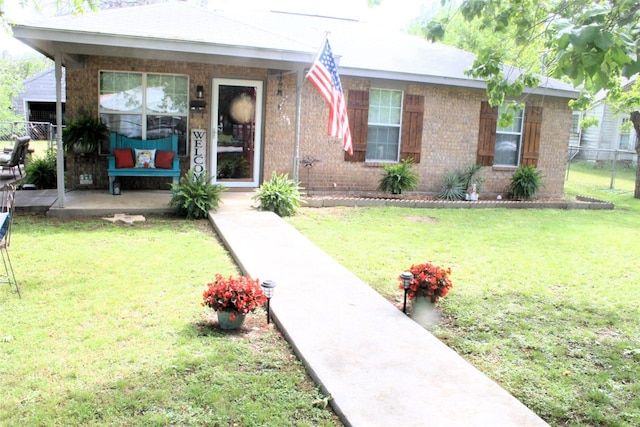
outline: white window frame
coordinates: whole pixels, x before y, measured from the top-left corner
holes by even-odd
[[[619,131],[617,141],[617,145],[616,149],[620,150],[631,151],[635,150],[636,141],[635,143],[636,136],[634,130],[632,127],[625,129],[622,128],[630,121],[630,115],[625,115],[620,118],[618,129]],[[621,148],[621,140],[623,136],[626,136],[628,141],[628,148]]]
[[[518,167],[520,164],[520,160],[522,148],[522,144],[523,130],[525,122],[525,107],[523,106],[521,110],[521,116],[520,125],[519,129],[510,130],[506,128],[500,128],[497,124],[496,129],[496,146],[498,143],[498,135],[510,135],[517,136],[516,153],[516,160],[514,164],[495,163],[495,146],[494,149],[494,162],[493,166],[500,167]],[[498,112],[498,124],[501,116],[505,111],[505,106],[500,106]]]
[[[582,112],[578,111],[574,111],[573,110],[572,115],[571,135],[579,138],[581,133],[581,129],[580,122],[582,119]]]
[[[100,85],[102,80],[101,77],[103,73],[124,74],[133,74],[141,76],[142,103],[140,112],[126,112],[116,113],[109,111],[103,111],[99,103],[98,108],[99,114],[116,114],[136,116],[141,116],[141,121],[140,138],[144,140],[147,139],[147,116],[153,116],[176,117],[174,116],[184,117],[186,124],[186,129],[189,129],[189,109],[190,95],[189,91],[190,85],[189,76],[184,74],[169,73],[151,72],[126,71],[120,70],[99,70],[98,81],[98,96],[102,95],[102,89]],[[168,112],[154,112],[148,111],[147,102],[147,79],[149,75],[158,75],[178,77],[186,77],[187,89],[186,109],[184,113]],[[186,153],[180,153],[181,156],[188,156],[189,152],[189,137],[185,132],[186,144]]]
[[[398,138],[396,146],[396,155],[394,159],[377,158],[373,156],[369,156],[370,151],[369,150],[370,144],[375,144],[368,141],[367,139],[367,150],[365,156],[365,161],[375,163],[395,163],[399,162],[401,149],[402,120],[403,118],[404,91],[395,89],[377,88],[370,88],[369,91],[370,95],[369,102],[369,112],[367,122],[368,129],[372,127],[382,127],[398,129]],[[399,121],[397,124],[376,122],[371,121],[371,91],[375,91],[373,90],[383,92],[395,92],[400,93],[400,98],[399,111],[400,109]],[[371,133],[368,130],[368,135]]]

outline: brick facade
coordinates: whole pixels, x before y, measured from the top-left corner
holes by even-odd
[[[207,130],[207,135],[211,140],[211,86],[213,78],[231,78],[264,80],[264,105],[262,177],[268,179],[272,172],[293,174],[294,165],[296,109],[296,73],[270,74],[264,69],[111,57],[87,57],[83,69],[67,69],[67,115],[71,118],[79,106],[93,106],[96,111],[99,70],[171,73],[190,76],[190,95],[194,94],[196,85],[203,85],[207,107],[205,114],[194,112],[189,115],[189,129],[200,128]],[[486,98],[483,90],[419,84],[408,84],[402,89],[407,93],[424,96],[425,102],[421,162],[415,166],[420,176],[418,192],[431,194],[439,191],[442,177],[448,172],[475,164],[479,130],[480,104]],[[301,119],[299,143],[299,159],[311,158],[317,161],[310,168],[299,164],[299,179],[302,186],[313,192],[346,192],[375,191],[383,171],[381,164],[346,162],[340,140],[327,136],[328,107],[312,85],[304,82],[301,103]],[[565,99],[531,95],[526,104],[543,106],[543,118],[538,165],[543,174],[543,196],[562,196],[567,148],[570,134],[571,112]],[[68,155],[66,161],[67,188],[77,188],[79,174],[93,173],[95,188],[108,188],[106,173],[106,157]],[[482,193],[486,195],[504,194],[514,170],[483,167],[482,174],[485,180]],[[123,188],[168,188],[166,182],[137,178],[123,183]],[[343,77],[342,82],[346,94],[351,90],[365,90],[371,87],[380,87],[368,80]],[[181,167],[185,172],[189,166],[189,158],[181,158]],[[280,76],[282,80],[282,95],[278,94]]]

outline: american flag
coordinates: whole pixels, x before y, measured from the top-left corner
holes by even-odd
[[[329,105],[329,112],[328,135],[341,138],[343,139],[344,150],[353,155],[353,150],[345,100],[333,54],[327,38],[325,38],[323,44],[316,57],[307,75],[307,77],[320,93]]]

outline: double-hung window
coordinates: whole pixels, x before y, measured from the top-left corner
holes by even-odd
[[[187,155],[186,135],[188,114],[188,94],[189,82],[187,76],[181,75],[104,71],[100,71],[100,117],[112,131],[131,138],[152,139],[163,138],[172,134],[178,134],[178,155]]]
[[[512,125],[508,127],[501,127],[497,126],[496,131],[495,150],[493,166],[518,166],[519,162],[521,148],[522,138],[524,111],[523,109],[519,109],[513,112],[514,118]],[[501,115],[506,112],[506,108],[501,106],[498,110],[498,122]]]
[[[487,166],[511,168],[521,166],[532,166],[537,167],[542,127],[543,107],[527,104],[526,109],[515,111],[513,124],[508,127],[498,127],[499,116],[506,111],[502,108],[493,107],[486,101],[481,102],[478,141],[477,155],[476,162],[483,166]]]
[[[348,95],[347,108],[353,145],[353,155],[345,154],[344,161],[353,162],[366,162],[372,165],[380,163],[392,163],[411,158],[415,163],[420,163],[424,117],[425,100],[423,95],[405,93],[401,90],[371,88],[367,90],[349,90]]]
[[[366,161],[381,162],[398,162],[400,153],[400,136],[402,115],[403,95],[403,91],[380,89],[370,89],[369,94],[368,129],[367,136],[366,157]]]
[[[630,117],[623,117],[621,120],[618,149],[623,150],[633,150],[635,147],[635,143],[629,121],[630,121]]]

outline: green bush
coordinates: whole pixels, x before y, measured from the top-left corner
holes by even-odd
[[[200,174],[196,174],[194,170],[192,169],[188,171],[186,176],[181,177],[178,184],[171,184],[173,194],[171,199],[169,205],[173,207],[178,207],[178,213],[184,216],[188,219],[198,219],[207,218],[209,210],[217,210],[220,203],[221,195],[227,188],[220,184],[211,184],[209,175],[207,176],[206,171]]]
[[[458,171],[450,172],[444,175],[442,179],[442,183],[443,187],[441,191],[436,195],[437,198],[452,201],[460,200],[464,199],[466,187],[463,178]]]
[[[417,189],[418,175],[413,169],[413,159],[407,158],[396,164],[384,164],[383,168],[385,172],[379,183],[378,190],[394,194],[401,194],[404,191]]]
[[[256,190],[257,194],[253,196],[253,200],[259,201],[259,209],[274,212],[281,217],[288,216],[295,214],[300,206],[300,192],[301,188],[298,183],[288,178],[287,174],[278,175],[273,171],[270,181],[266,181]]]
[[[57,188],[56,152],[54,149],[48,149],[43,157],[32,158],[25,169],[25,182],[29,184],[34,184],[39,189],[53,189]]]
[[[541,181],[542,177],[542,173],[538,170],[536,170],[534,166],[530,165],[531,166],[522,166],[518,167],[512,176],[509,188],[509,197],[518,200],[529,200],[535,198],[537,194],[543,185]]]
[[[435,196],[438,198],[453,201],[466,199],[465,198],[466,191],[474,184],[476,184],[476,192],[480,193],[480,188],[484,180],[480,175],[481,165],[472,165],[461,171],[450,172],[444,175],[442,179],[442,190]]]

